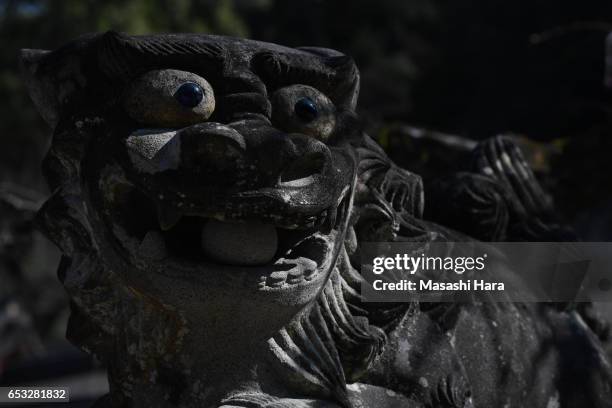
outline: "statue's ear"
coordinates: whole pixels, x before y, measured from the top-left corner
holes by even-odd
[[[45,56],[51,52],[46,50],[22,49],[19,56],[20,68],[31,98],[35,104],[39,112],[45,121],[54,129],[59,119],[59,112],[60,104],[58,100],[56,87],[49,75],[41,75],[39,67]]]

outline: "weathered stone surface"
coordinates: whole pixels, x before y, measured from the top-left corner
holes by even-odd
[[[39,214],[40,224],[65,254],[58,274],[74,302],[68,337],[76,344],[99,357],[108,367],[112,392],[98,406],[187,407],[548,407],[560,400],[569,407],[607,407],[611,400],[611,370],[601,351],[600,341],[578,311],[543,304],[374,304],[361,301],[359,247],[365,241],[467,240],[472,233],[485,240],[511,236],[537,240],[565,237],[563,227],[553,218],[550,203],[511,142],[494,138],[476,147],[474,173],[440,186],[437,199],[444,200],[446,190],[459,199],[449,203],[458,216],[471,209],[473,198],[486,218],[459,232],[422,219],[425,199],[422,178],[394,165],[376,143],[363,133],[355,110],[359,86],[359,72],[351,59],[333,50],[318,48],[295,49],[250,40],[191,34],[134,37],[112,32],[83,37],[54,52],[26,52],[22,61],[35,102],[55,129],[54,143],[46,159],[46,171],[53,193]]]

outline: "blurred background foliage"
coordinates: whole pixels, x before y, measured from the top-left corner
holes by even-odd
[[[559,204],[569,218],[578,221],[596,207],[608,215],[612,206],[609,177],[612,173],[610,93],[603,88],[604,38],[612,28],[612,2],[608,0],[516,0],[374,0],[154,0],[0,0],[0,138],[0,180],[43,192],[45,187],[40,174],[40,162],[48,145],[50,133],[30,103],[18,73],[16,57],[20,48],[55,48],[84,33],[111,29],[137,34],[156,32],[198,32],[242,36],[294,46],[313,45],[335,48],[354,56],[362,72],[362,90],[360,108],[371,134],[379,138],[394,159],[407,168],[419,169],[418,162],[441,157],[416,147],[409,137],[393,130],[405,123],[476,139],[511,130],[535,142],[550,142],[556,153],[541,166]]]

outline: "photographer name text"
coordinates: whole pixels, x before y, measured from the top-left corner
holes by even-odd
[[[413,279],[397,279],[393,281],[387,281],[387,279],[377,279],[372,282],[373,289],[377,291],[419,291],[423,292],[430,291],[504,291],[504,282],[489,282],[484,279],[461,279],[449,281],[445,278],[439,281],[419,276],[423,273],[439,272],[439,273],[450,272],[460,276],[467,272],[477,273],[484,270],[486,265],[487,253],[477,257],[446,257],[419,255],[421,256],[413,256],[406,254],[397,254],[392,257],[377,257],[373,259],[372,268],[373,275],[380,275],[389,271],[395,271],[412,275],[419,274]]]

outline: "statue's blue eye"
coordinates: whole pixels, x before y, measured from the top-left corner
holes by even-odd
[[[188,108],[192,108],[198,105],[202,100],[204,96],[204,91],[197,83],[188,82],[181,85],[176,92],[174,96],[181,105]]]
[[[310,122],[318,117],[318,109],[315,103],[308,97],[305,97],[298,100],[294,106],[294,112],[299,118],[305,122]]]

